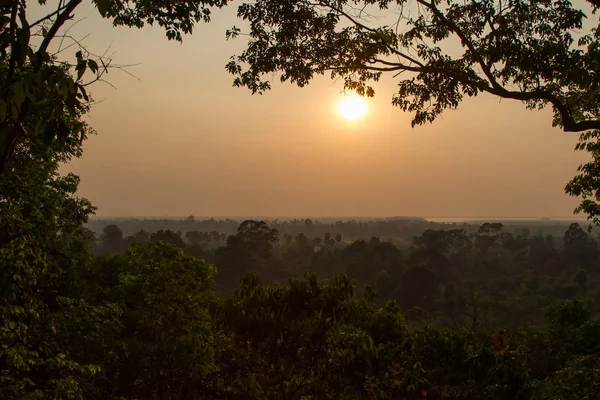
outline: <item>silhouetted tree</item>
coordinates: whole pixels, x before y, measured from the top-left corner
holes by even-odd
[[[572,223],[569,228],[565,233],[563,238],[564,244],[564,254],[567,265],[576,268],[590,269],[596,267],[598,256],[598,251],[597,244],[593,239],[589,238],[587,233],[582,229],[580,225],[576,223]]]
[[[105,227],[102,234],[100,238],[101,241],[100,250],[102,252],[113,254],[121,254],[124,250],[123,233],[117,225],[112,224]]]
[[[218,270],[217,281],[227,287],[234,287],[243,276],[250,272],[256,273],[270,280],[281,279],[281,268],[274,256],[274,245],[279,241],[279,234],[277,230],[270,228],[265,221],[246,220],[239,225],[237,234],[229,237],[225,246],[218,249],[215,258]]]
[[[239,16],[248,22],[248,46],[226,66],[235,77],[234,85],[247,87],[255,94],[271,89],[270,78],[277,72],[282,80],[305,86],[317,75],[328,74],[334,79],[341,78],[346,89],[357,91],[361,95],[374,96],[372,84],[387,73],[399,78],[397,91],[391,102],[402,110],[413,113],[412,126],[434,121],[444,110],[456,108],[464,98],[485,94],[521,101],[529,110],[551,107],[553,114],[552,124],[568,132],[582,132],[579,149],[590,152],[593,160],[581,166],[579,173],[566,187],[567,194],[584,197],[578,209],[597,221],[600,216],[600,180],[598,170],[600,163],[600,116],[595,89],[600,84],[596,50],[600,42],[596,32],[600,27],[597,20],[583,30],[590,7],[594,13],[600,4],[595,0],[575,4],[564,0],[556,2],[543,1],[510,3],[449,0],[445,3],[429,0],[388,2],[354,1],[350,0],[289,3],[285,0],[260,0],[239,7]],[[376,8],[382,18],[371,18],[370,7]],[[236,27],[228,32],[228,37],[235,37],[242,32]]]
[[[181,236],[181,233],[177,232],[174,232],[170,230],[160,230],[155,232],[150,235],[150,241],[161,241],[172,244],[182,249],[186,249],[186,245]]]

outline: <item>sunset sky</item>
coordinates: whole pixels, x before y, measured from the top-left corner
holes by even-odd
[[[579,201],[566,195],[563,189],[586,155],[572,151],[578,136],[551,127],[551,111],[528,112],[521,103],[482,96],[463,102],[457,110],[447,112],[435,123],[411,129],[411,116],[390,105],[396,82],[389,76],[376,85],[376,98],[368,100],[368,112],[358,121],[344,121],[336,107],[342,95],[342,83],[320,77],[304,89],[288,84],[275,84],[273,90],[262,96],[252,96],[247,89],[232,88],[232,77],[224,69],[229,57],[244,48],[244,39],[225,42],[225,30],[235,24],[235,7],[215,12],[212,23],[200,26],[180,44],[168,41],[160,28],[114,28],[87,2],[78,10],[77,18],[87,17],[70,31],[76,38],[91,34],[85,41],[90,49],[101,54],[111,44],[115,64],[140,64],[129,69],[140,81],[116,70],[106,77],[117,89],[101,83],[90,89],[94,98],[103,102],[94,106],[89,121],[99,134],[88,139],[84,156],[64,168],[81,176],[80,193],[98,206],[98,216],[499,216],[569,216]]]

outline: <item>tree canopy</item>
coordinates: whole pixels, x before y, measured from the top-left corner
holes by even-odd
[[[248,87],[254,93],[261,93],[271,88],[271,76],[278,73],[281,80],[305,86],[318,74],[343,79],[345,88],[367,96],[374,96],[373,84],[385,74],[393,74],[399,86],[391,102],[402,110],[413,114],[412,126],[434,121],[444,110],[456,108],[464,98],[486,93],[502,98],[518,100],[534,111],[550,106],[554,114],[552,124],[568,132],[582,132],[577,149],[590,151],[594,161],[581,166],[578,175],[565,187],[568,194],[584,197],[578,211],[584,211],[596,222],[600,222],[600,146],[598,142],[600,123],[600,40],[600,27],[595,20],[595,12],[600,3],[592,0],[575,5],[568,0],[485,0],[481,1],[427,0],[258,0],[238,6],[238,16],[249,23],[247,48],[228,63],[227,69],[236,76],[234,85]],[[231,39],[243,32],[234,26],[227,34]]]
[[[64,32],[65,25],[75,18],[76,10],[84,0],[59,0],[55,1],[37,0],[39,4],[52,10],[40,19],[30,19],[26,0],[2,0],[0,6],[0,174],[8,168],[8,163],[13,156],[21,139],[47,144],[52,141],[74,138],[82,142],[91,130],[81,118],[89,109],[91,101],[87,91],[90,85],[102,79],[109,70],[116,67],[107,56],[95,54]],[[112,20],[114,25],[140,28],[146,25],[157,25],[163,28],[168,39],[181,41],[184,34],[191,33],[196,23],[210,21],[210,8],[224,6],[228,0],[214,0],[165,2],[156,0],[91,0],[102,16]],[[71,47],[75,62],[69,62],[69,53],[64,52]],[[62,47],[53,45],[57,40],[62,43],[65,39],[68,44]]]

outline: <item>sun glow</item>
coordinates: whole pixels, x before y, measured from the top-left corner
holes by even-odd
[[[361,97],[357,95],[353,94],[345,97],[339,101],[338,106],[338,112],[344,119],[348,120],[353,121],[357,120],[361,118],[366,114],[367,110],[367,105],[365,100]]]

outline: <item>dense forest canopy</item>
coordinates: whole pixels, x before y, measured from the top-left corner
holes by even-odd
[[[506,225],[498,222],[484,222],[477,224],[446,224],[429,222],[422,219],[389,219],[356,221],[352,220],[325,223],[309,219],[276,220],[269,222],[258,220],[235,221],[210,219],[200,220],[190,217],[179,220],[117,220],[105,225],[106,221],[98,220],[87,226],[101,230],[88,231],[86,241],[98,255],[106,254],[121,255],[134,244],[164,241],[179,248],[187,255],[202,258],[217,266],[216,281],[218,290],[227,292],[233,289],[246,274],[254,273],[265,283],[285,283],[288,279],[302,277],[308,271],[325,280],[344,274],[361,290],[369,287],[378,295],[380,305],[395,299],[409,322],[429,322],[452,327],[460,318],[457,313],[464,313],[468,297],[477,294],[480,309],[488,308],[484,315],[478,315],[479,323],[497,327],[516,327],[542,319],[542,310],[556,300],[584,296],[600,299],[600,292],[596,288],[598,253],[598,239],[576,222],[559,223],[550,221],[515,221]],[[121,225],[131,231],[123,232]]]
[[[599,260],[598,238],[579,224],[539,224],[526,229],[490,221],[475,225],[440,226],[421,220],[325,223],[310,220],[271,222],[256,220],[154,222],[105,224],[96,235],[87,219],[95,210],[91,203],[77,195],[79,177],[59,174],[60,166],[83,153],[83,143],[91,130],[82,120],[92,104],[85,88],[111,69],[110,62],[76,45],[73,65],[50,48],[83,0],[56,1],[54,9],[40,20],[30,20],[25,0],[0,0],[0,305],[0,399],[427,399],[553,399],[598,398],[600,377]],[[284,71],[284,77],[302,84],[329,65],[338,68],[350,88],[370,92],[366,84],[391,62],[381,58],[424,38],[431,41],[468,33],[464,55],[452,60],[430,44],[420,48],[421,76],[401,85],[400,95],[414,96],[399,106],[416,112],[416,123],[432,118],[467,95],[485,92],[516,97],[535,107],[552,104],[558,123],[568,130],[597,129],[597,31],[573,43],[570,32],[581,27],[584,14],[567,1],[505,2],[417,2],[425,7],[401,36],[389,29],[370,29],[354,23],[338,31],[338,21],[348,15],[343,7],[370,4],[386,9],[405,2],[257,1],[240,7],[240,16],[253,22],[248,50],[229,67],[241,76],[239,83],[261,90],[269,87],[257,79],[265,73]],[[99,12],[117,25],[137,27],[158,23],[170,39],[180,40],[198,22],[208,20],[210,8],[226,5],[220,1],[95,0]],[[573,193],[593,196],[583,209],[595,218],[596,158],[574,182]],[[585,149],[597,155],[597,130],[583,136]],[[504,85],[523,84],[516,95]],[[247,72],[235,64],[250,64]]]
[[[158,229],[125,234],[115,223],[104,226],[98,235],[86,228],[73,231],[77,240],[60,235],[43,250],[47,258],[40,264],[22,264],[12,267],[12,291],[5,294],[3,343],[14,343],[0,354],[3,385],[0,394],[8,398],[44,398],[58,394],[61,398],[286,399],[319,398],[387,399],[460,398],[534,399],[592,397],[597,393],[600,341],[599,247],[597,239],[578,224],[550,225],[557,235],[534,233],[535,227],[507,226],[497,222],[454,226],[431,226],[423,220],[411,221],[424,225],[408,244],[392,243],[378,237],[349,240],[343,237],[358,223],[324,224],[306,219],[285,222],[299,233],[282,233],[263,220],[243,220],[230,235],[215,231]],[[200,228],[203,222],[229,227],[234,221],[186,219],[177,221],[145,221],[164,227]],[[357,225],[368,227],[385,231],[386,221],[366,221]],[[5,263],[17,259],[12,246],[1,248]],[[59,265],[65,255],[75,262],[65,269],[41,269]],[[410,226],[411,220],[392,220],[394,228]],[[339,228],[320,235],[321,228]],[[127,222],[140,228],[144,221]]]
[[[294,236],[299,233],[313,233],[322,237],[326,232],[343,234],[346,240],[363,239],[368,239],[373,236],[383,237],[389,240],[405,240],[412,241],[412,237],[421,234],[425,229],[446,230],[458,228],[464,229],[469,233],[474,233],[484,222],[502,222],[504,230],[513,233],[528,231],[533,235],[545,235],[549,234],[559,236],[567,229],[572,222],[578,222],[587,227],[584,221],[572,219],[512,219],[490,220],[484,218],[468,219],[464,221],[448,222],[416,217],[400,217],[378,218],[361,217],[349,218],[314,218],[272,218],[268,219],[256,217],[248,218],[207,218],[190,216],[183,218],[129,218],[125,217],[119,218],[99,217],[94,216],[85,225],[99,235],[106,225],[116,224],[127,235],[133,234],[141,230],[149,231],[170,230],[185,234],[190,231],[215,231],[227,235],[235,233],[240,223],[246,220],[264,220],[283,235],[287,233]]]

